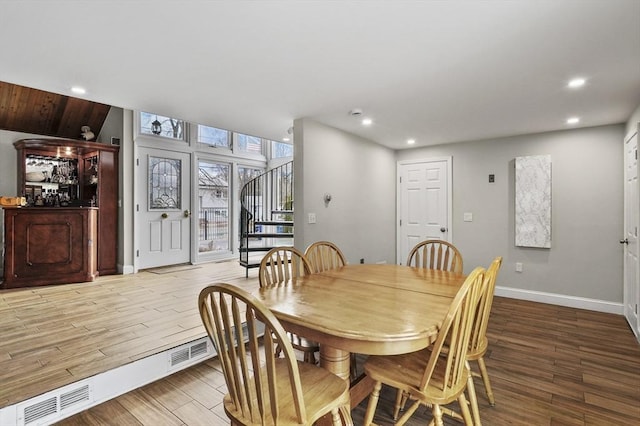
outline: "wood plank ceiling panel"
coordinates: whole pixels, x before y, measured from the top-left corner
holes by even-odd
[[[0,81],[0,129],[74,139],[81,139],[81,127],[86,125],[90,127],[94,134],[98,136],[111,106],[86,100],[39,90]]]

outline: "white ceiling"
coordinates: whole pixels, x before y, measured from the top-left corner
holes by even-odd
[[[640,103],[640,0],[402,1],[152,1],[124,0],[64,1],[0,0],[0,80],[67,95],[74,84],[87,87],[87,99],[130,109],[143,110],[273,139],[282,139],[295,118],[307,117],[396,149],[406,148],[406,138],[415,138],[418,146],[565,129],[568,116],[581,116],[580,127],[625,122]],[[360,107],[375,123],[366,128],[347,112]],[[575,92],[566,88],[567,81],[577,75],[587,79],[586,87]]]

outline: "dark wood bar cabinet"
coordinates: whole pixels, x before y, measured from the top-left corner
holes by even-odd
[[[27,206],[5,209],[5,223],[4,288],[91,281],[97,276],[117,273],[118,197],[118,146],[86,141],[61,139],[23,139],[14,143],[17,153],[17,195],[27,198]]]

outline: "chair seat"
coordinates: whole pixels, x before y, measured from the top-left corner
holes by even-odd
[[[467,355],[467,361],[474,361],[479,359],[483,357],[487,350],[488,346],[488,340],[485,334],[479,338],[479,342],[474,346],[476,347],[471,348]]]
[[[336,405],[336,400],[340,404],[348,404],[349,398],[349,387],[347,382],[326,370],[307,363],[298,361],[302,391],[304,398],[304,404],[307,414],[307,418],[310,424],[326,414]],[[275,360],[276,368],[276,374],[275,385],[278,390],[278,402],[279,416],[278,425],[299,425],[295,411],[295,406],[290,391],[290,377],[287,370],[289,365],[284,358]],[[226,414],[236,422],[245,425],[260,424],[258,415],[254,420],[243,417],[241,412],[236,410],[229,394],[224,397],[224,407]],[[266,373],[263,368],[260,372],[264,378],[261,382],[267,387],[269,382],[266,378]],[[258,413],[258,405],[255,395],[252,404],[254,412]],[[264,405],[269,412],[271,411],[270,402]],[[262,417],[266,419],[271,419],[270,415]],[[275,424],[271,422],[265,424]]]
[[[421,382],[431,354],[430,347],[420,351],[407,354],[388,356],[369,356],[364,365],[365,373],[376,381],[381,381],[390,386],[409,393],[413,398],[439,404],[446,405],[457,399],[459,394],[467,386],[465,381],[460,382],[457,387],[448,390],[446,394],[443,394],[443,382],[445,362],[439,362],[436,366],[432,378],[424,393],[419,390]],[[468,374],[468,369],[464,374]]]

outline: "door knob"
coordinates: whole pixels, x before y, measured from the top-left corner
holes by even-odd
[[[627,238],[624,239],[619,241],[621,244],[629,244],[629,242]]]
[[[447,228],[445,227],[441,227],[440,230],[440,232],[447,232]]]
[[[166,213],[162,213],[161,216],[164,220],[165,219],[168,218],[168,214],[165,212]]]
[[[186,209],[188,210],[185,210],[183,214],[185,215],[183,216],[187,218],[191,216],[191,214],[190,210]]]

